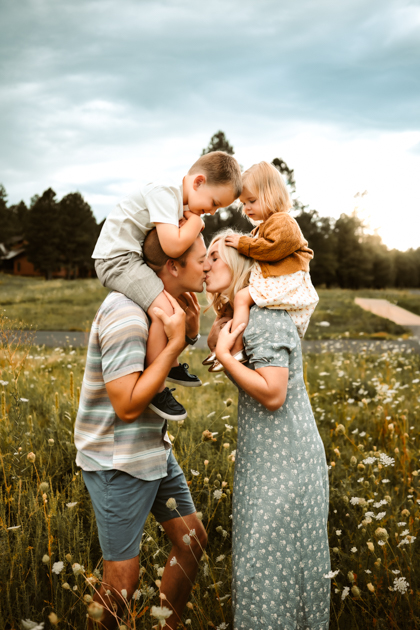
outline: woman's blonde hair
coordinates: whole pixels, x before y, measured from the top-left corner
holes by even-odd
[[[225,244],[225,236],[239,233],[229,227],[214,236],[209,246],[208,250],[209,252],[215,243],[219,243],[218,252],[220,257],[230,269],[232,273],[232,282],[228,288],[222,293],[207,294],[207,299],[209,303],[209,308],[212,307],[219,318],[229,311],[229,306],[233,311],[233,304],[236,293],[241,289],[248,286],[250,274],[254,263],[252,259],[246,257],[238,253],[236,249]]]
[[[284,180],[280,172],[271,164],[262,160],[262,162],[255,164],[242,174],[242,180],[243,186],[247,188],[251,193],[260,200],[260,205],[264,213],[264,219],[266,219],[272,214],[276,212],[288,212],[292,206],[292,203]]]

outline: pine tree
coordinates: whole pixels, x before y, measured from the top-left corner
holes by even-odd
[[[91,257],[97,237],[98,231],[97,223],[90,206],[79,192],[70,193],[63,197],[59,203],[60,213],[60,233],[62,238],[61,251],[61,258],[63,265],[67,271],[67,278],[76,276],[78,268],[91,269],[93,266]]]
[[[216,151],[224,151],[230,155],[234,155],[234,149],[229,143],[223,131],[219,131],[213,135],[211,139],[207,148],[203,149],[201,155],[204,155]]]
[[[56,200],[56,194],[50,187],[36,200],[31,209],[28,217],[26,237],[28,242],[27,252],[28,260],[34,264],[35,269],[44,274],[46,279],[51,279],[53,272],[58,271],[61,267],[61,252],[63,241],[60,222],[60,207]]]

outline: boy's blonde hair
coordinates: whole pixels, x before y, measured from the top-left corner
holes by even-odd
[[[222,151],[214,151],[200,157],[192,166],[187,173],[190,175],[201,173],[205,175],[207,180],[207,184],[212,186],[225,185],[229,185],[232,187],[235,199],[239,197],[242,192],[242,176],[240,167],[236,159],[230,155]]]
[[[260,205],[264,213],[264,219],[266,219],[272,214],[276,212],[289,212],[292,204],[284,179],[280,173],[272,164],[264,161],[255,164],[243,173],[242,180],[243,187],[245,187],[260,200]]]
[[[223,293],[206,294],[210,307],[212,307],[218,317],[223,316],[230,306],[233,311],[234,298],[237,292],[248,285],[251,271],[254,264],[253,260],[238,253],[235,248],[229,247],[225,244],[225,236],[239,233],[229,227],[214,236],[209,246],[208,251],[212,248],[215,243],[218,243],[218,252],[220,257],[228,266],[232,273],[232,282],[227,290]]]

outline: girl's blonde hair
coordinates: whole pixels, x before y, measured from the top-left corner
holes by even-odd
[[[276,212],[288,212],[292,206],[292,203],[284,180],[280,172],[271,164],[262,160],[262,162],[255,164],[242,174],[242,180],[243,186],[247,188],[251,193],[260,200],[260,205],[264,213],[264,219],[266,219],[272,214]]]
[[[248,285],[250,275],[254,262],[253,260],[238,253],[236,249],[225,245],[225,236],[239,233],[228,227],[214,236],[209,246],[208,251],[212,248],[215,243],[219,243],[218,250],[219,256],[228,266],[232,273],[232,282],[227,290],[222,293],[206,294],[210,309],[212,306],[218,318],[222,316],[228,311],[233,308],[234,298],[237,292]]]

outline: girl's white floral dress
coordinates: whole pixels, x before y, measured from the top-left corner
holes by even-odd
[[[330,561],[327,526],[329,496],[327,467],[324,447],[316,425],[303,379],[301,346],[296,326],[286,311],[255,307],[251,308],[249,324],[243,336],[250,368],[276,366],[289,368],[287,399],[277,412],[269,411],[239,388],[238,437],[233,495],[233,570],[232,593],[235,630],[328,630],[331,580],[323,576],[330,572]]]

